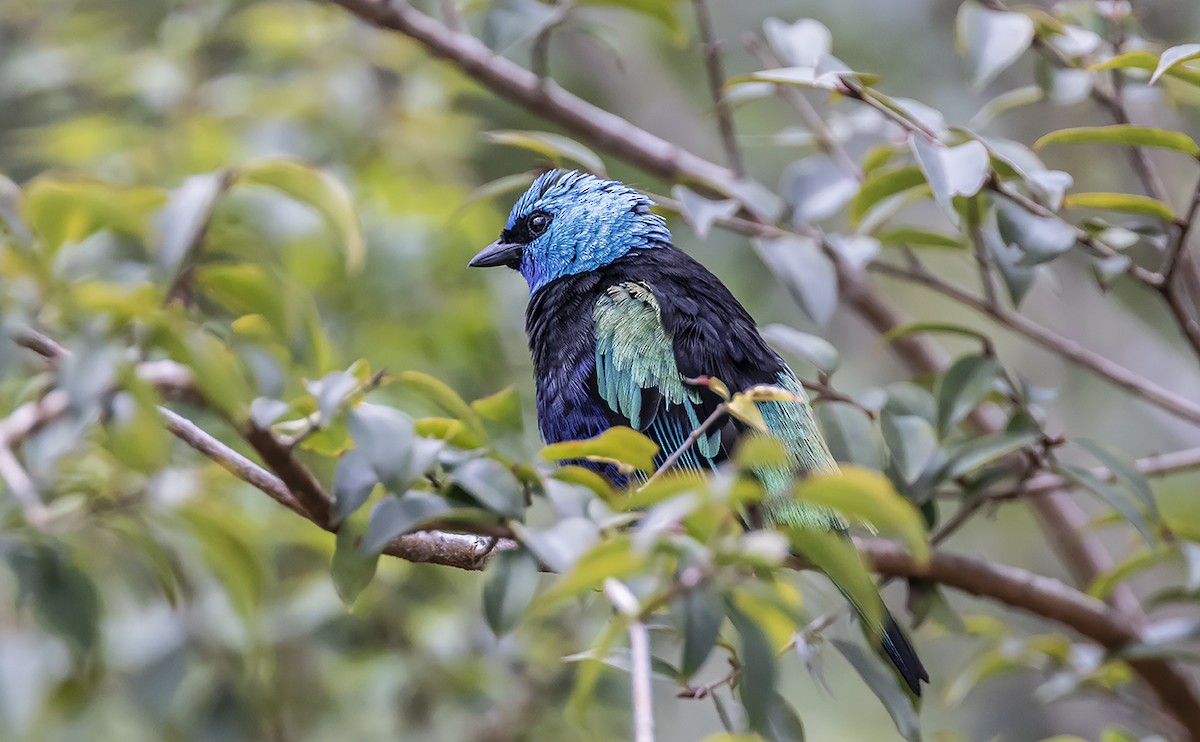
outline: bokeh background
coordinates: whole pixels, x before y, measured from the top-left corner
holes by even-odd
[[[467,271],[466,260],[497,235],[514,195],[479,192],[483,185],[545,164],[544,157],[487,140],[486,131],[548,128],[398,36],[376,30],[323,3],[232,0],[6,0],[0,4],[0,173],[21,184],[49,171],[172,188],[185,178],[277,154],[305,159],[345,181],[355,198],[367,238],[366,268],[352,275],[331,245],[337,238],[314,211],[271,192],[239,191],[221,203],[212,239],[231,255],[277,264],[291,284],[314,297],[336,359],[367,358],[374,369],[430,371],[470,399],[516,384],[527,424],[514,452],[531,457],[538,448],[523,327],[524,283],[514,273]],[[513,635],[497,641],[481,618],[479,575],[389,560],[351,611],[337,598],[326,567],[333,540],[207,465],[182,461],[144,485],[152,534],[176,548],[168,580],[117,514],[71,534],[72,549],[97,584],[102,651],[83,664],[22,605],[26,586],[14,570],[0,573],[0,736],[6,739],[185,740],[249,739],[560,740],[577,738],[560,713],[570,671],[558,659],[588,645],[600,625],[582,609],[527,622]],[[729,75],[761,68],[741,42],[769,17],[818,19],[832,31],[834,53],[854,69],[882,74],[881,90],[938,107],[952,124],[967,125],[990,97],[1035,78],[1033,54],[1025,57],[983,90],[974,90],[955,46],[956,1],[747,2],[710,0]],[[581,27],[562,29],[549,42],[549,68],[564,87],[700,154],[720,161],[721,152],[687,3],[679,31],[622,7],[586,7]],[[1046,678],[1035,669],[1006,673],[957,698],[954,680],[985,641],[928,624],[915,637],[933,677],[922,718],[929,738],[1031,740],[1066,732],[1094,739],[1104,725],[1124,721],[1121,707],[1083,694],[1051,704],[1035,691]],[[1085,265],[1066,260],[1037,285],[1023,307],[1029,316],[1185,396],[1200,398],[1200,376],[1161,303],[1134,288],[1099,292]],[[1136,457],[1195,444],[1196,430],[919,289],[880,280],[883,290],[916,318],[949,319],[993,332],[1002,360],[1040,387],[1056,389],[1050,427],[1099,437]],[[825,327],[813,326],[741,237],[716,230],[704,240],[674,217],[675,242],[714,270],[762,323],[779,322],[828,338],[843,356],[836,386],[849,393],[908,378],[869,329],[843,310]],[[892,721],[837,654],[826,652],[827,693],[811,680],[799,658],[784,663],[784,686],[814,740],[894,739]],[[751,172],[768,185],[778,183],[788,163],[812,151],[793,112],[782,100],[740,103],[735,118]],[[957,534],[950,547],[1065,578],[1024,506],[1006,505]],[[527,65],[530,21],[546,10],[536,2],[469,3],[468,23],[495,48]],[[1103,120],[1090,100],[1025,106],[984,125],[983,131],[1027,142],[1053,129]],[[1084,190],[1131,190],[1126,160],[1111,151],[1080,146],[1046,153],[1048,164],[1070,171]],[[1148,38],[1166,45],[1200,40],[1200,4],[1186,0],[1134,1]],[[710,703],[673,698],[670,683],[656,685],[660,739],[693,741],[720,728]],[[1200,93],[1174,108],[1148,88],[1129,92],[1134,119],[1200,135]],[[1165,511],[1200,514],[1196,475],[1169,478],[1155,488]],[[600,688],[609,719],[596,729],[620,738],[628,714],[624,679],[615,675]],[[1032,618],[954,595],[955,608],[1033,633],[1048,629]],[[1178,207],[1194,185],[1194,162],[1155,155]],[[930,258],[930,264],[956,281],[969,281],[974,266],[963,252]],[[121,247],[102,235],[69,259],[119,262]],[[620,162],[608,161],[609,174],[657,194],[670,188]],[[836,598],[817,578],[797,577],[814,614]],[[1175,564],[1141,577],[1139,592],[1180,576]],[[842,101],[828,115],[850,127],[856,108]],[[1130,535],[1106,533],[1117,550],[1129,551]]]

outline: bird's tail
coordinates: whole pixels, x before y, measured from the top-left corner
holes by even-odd
[[[880,648],[895,667],[899,675],[914,695],[921,696],[920,681],[929,682],[928,674],[912,645],[891,614],[885,608],[883,626],[879,636]]]

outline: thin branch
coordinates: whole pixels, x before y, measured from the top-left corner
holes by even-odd
[[[978,201],[973,199],[968,202],[968,228],[973,246],[973,250],[986,306],[993,308],[1000,308],[1000,304],[993,278],[991,266],[984,241],[980,221]]]
[[[1168,283],[1175,274],[1180,264],[1180,260],[1187,248],[1187,242],[1191,231],[1200,214],[1200,182],[1198,182],[1193,194],[1192,200],[1187,212],[1183,218],[1177,237],[1168,247],[1162,271]]]
[[[828,126],[803,92],[792,86],[784,85],[776,85],[776,91],[795,108],[812,135],[819,149],[827,155],[843,172],[859,181],[863,181],[864,175],[858,164],[849,154],[842,144],[836,139]],[[757,57],[765,67],[773,68],[781,66],[780,61],[758,37],[749,33],[744,40],[745,47]]]
[[[1085,348],[1075,340],[1059,335],[1022,315],[1001,306],[990,306],[984,301],[943,280],[929,271],[915,270],[878,262],[869,267],[875,272],[924,286],[957,302],[989,317],[996,322],[1069,361],[1089,370],[1119,387],[1182,419],[1200,424],[1200,405],[1148,380],[1141,376]]]
[[[708,83],[721,139],[729,166],[734,175],[740,178],[745,175],[745,171],[742,155],[736,139],[731,108],[724,93],[725,77],[722,67],[720,44],[715,38],[708,7],[707,0],[693,0],[698,29],[703,50]]]
[[[727,413],[727,403],[721,403],[714,410],[697,428],[693,430],[677,449],[671,453],[668,457],[651,475],[641,486],[646,487],[661,477],[664,473],[672,468],[687,451],[694,444],[706,433],[708,429]]]
[[[241,430],[242,436],[262,458],[267,467],[282,479],[288,489],[314,522],[328,530],[334,527],[331,515],[331,498],[310,471],[296,460],[290,447],[278,440],[272,432],[248,421]]]
[[[1058,581],[1013,567],[988,562],[979,558],[936,551],[927,565],[920,565],[907,553],[891,544],[871,539],[855,539],[856,544],[875,570],[881,573],[905,577],[924,577],[973,595],[993,599],[1064,624],[1113,652],[1140,641],[1139,631],[1133,623],[1108,608],[1101,602],[1072,589]],[[1131,666],[1153,690],[1160,702],[1187,731],[1191,739],[1200,739],[1200,708],[1195,701],[1200,692],[1191,676],[1168,663],[1148,660],[1128,660]]]
[[[639,620],[633,620],[629,626],[631,677],[631,688],[635,742],[655,742],[651,679],[651,659],[649,630],[646,624]]]
[[[40,528],[43,523],[47,512],[34,482],[7,445],[0,444],[0,479],[7,487],[9,491],[21,506],[27,521],[35,527]]]
[[[327,0],[378,26],[402,33],[421,44],[432,54],[449,60],[464,73],[498,95],[590,142],[617,157],[637,163],[644,170],[670,182],[687,181],[729,192],[738,179],[731,171],[683,149],[677,145],[648,132],[607,110],[591,104],[564,90],[552,81],[542,81],[536,75],[513,62],[494,53],[479,40],[467,34],[455,32],[405,2],[388,3],[375,0]]]
[[[176,267],[176,271],[164,296],[164,306],[177,301],[186,304],[190,301],[191,285],[195,270],[195,263],[202,249],[209,230],[213,215],[222,194],[232,186],[236,177],[235,171],[228,169],[219,173],[214,191],[198,216],[197,226],[183,252]]]

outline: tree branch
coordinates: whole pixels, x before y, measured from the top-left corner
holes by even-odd
[[[745,174],[743,159],[736,139],[731,108],[724,93],[725,76],[722,68],[720,44],[715,37],[709,12],[707,0],[693,0],[693,4],[704,55],[707,78],[721,139],[729,166],[734,175],[740,178]]]
[[[1031,320],[998,304],[992,305],[945,281],[929,271],[904,268],[877,261],[869,267],[875,272],[927,287],[940,294],[989,317],[999,324],[1073,363],[1091,371],[1102,378],[1178,417],[1194,423],[1200,423],[1200,405],[1150,381],[1131,371],[1087,349],[1072,339],[1062,336]]]

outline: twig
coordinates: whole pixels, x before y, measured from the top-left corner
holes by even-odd
[[[723,402],[717,406],[714,410],[697,428],[693,430],[678,448],[674,450],[662,464],[646,480],[641,486],[646,487],[661,477],[666,471],[670,470],[687,451],[714,424],[727,413],[727,405]]]
[[[994,284],[991,267],[981,228],[978,201],[973,199],[968,202],[968,228],[973,246],[973,250],[978,270],[980,283],[984,294],[984,301],[988,307],[997,308],[1001,306],[998,300],[996,288]]]
[[[649,631],[647,625],[640,620],[633,620],[629,627],[631,674],[631,688],[635,742],[655,742],[651,679],[651,660]]]
[[[925,270],[914,270],[876,261],[870,267],[873,271],[926,287],[991,318],[999,324],[1027,338],[1033,342],[1090,371],[1133,394],[1182,419],[1200,424],[1200,405],[1150,381],[1087,349],[1074,340],[1057,334],[1020,314],[998,305],[994,307]]]
[[[199,215],[198,225],[180,257],[170,285],[164,295],[164,306],[179,301],[185,304],[189,302],[190,285],[195,269],[195,264],[207,236],[212,218],[221,195],[231,187],[235,180],[236,172],[230,169],[219,172],[215,190]]]
[[[859,181],[863,180],[864,175],[860,167],[836,138],[810,101],[801,91],[786,85],[776,85],[776,91],[795,108],[809,130],[818,146],[843,172]],[[754,34],[747,34],[744,43],[747,49],[757,56],[763,65],[770,68],[779,67],[781,63],[775,55]]]
[[[14,455],[8,445],[0,443],[0,481],[4,482],[10,492],[21,506],[27,521],[36,528],[40,528],[45,521],[46,508],[31,477]]]
[[[704,55],[707,78],[721,139],[729,166],[734,175],[740,178],[745,174],[743,159],[736,138],[731,109],[724,93],[725,77],[722,68],[720,44],[715,38],[708,7],[707,0],[693,0],[697,24]]]

